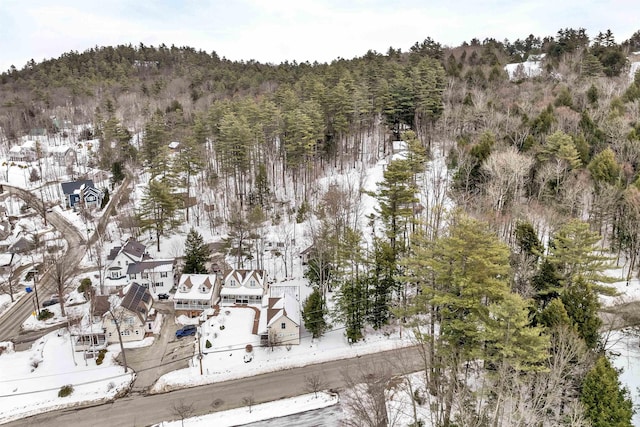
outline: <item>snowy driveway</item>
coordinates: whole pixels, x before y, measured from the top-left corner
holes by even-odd
[[[160,335],[156,338],[151,346],[139,348],[126,349],[127,364],[137,373],[133,386],[133,391],[145,392],[164,374],[171,371],[188,367],[188,363],[194,353],[194,337],[187,337],[180,340],[175,339],[175,330],[179,328],[174,323],[174,313],[167,309],[163,309],[157,302],[155,306],[163,315],[163,323]],[[119,355],[118,360],[121,364],[123,359]]]

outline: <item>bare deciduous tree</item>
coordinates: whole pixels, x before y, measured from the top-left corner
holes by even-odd
[[[51,274],[56,285],[62,316],[66,316],[64,295],[72,279],[75,275],[74,271],[75,265],[71,265],[67,259],[64,256],[54,259]]]
[[[319,373],[315,373],[304,376],[305,384],[305,389],[310,392],[313,392],[315,397],[317,398],[317,393],[322,390],[326,386],[322,378]]]
[[[174,415],[180,418],[182,427],[184,427],[184,420],[192,416],[195,412],[193,404],[188,404],[181,400],[177,402],[172,405],[173,415]]]
[[[248,407],[250,414],[252,411],[252,406],[254,405],[255,401],[253,395],[249,395],[251,396],[246,396],[242,398],[242,401],[244,405]]]
[[[385,393],[391,377],[388,367],[383,365],[378,365],[365,367],[361,365],[348,367],[341,373],[347,390],[344,394],[344,406],[349,418],[343,421],[344,425],[350,427],[389,427],[389,418],[387,410]]]

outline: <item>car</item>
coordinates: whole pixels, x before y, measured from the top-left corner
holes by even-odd
[[[58,298],[52,297],[49,300],[45,301],[42,303],[42,307],[46,307],[45,308],[59,303],[59,302]]]
[[[179,338],[187,336],[195,335],[197,331],[197,327],[194,325],[187,325],[182,328],[177,330],[175,334],[177,339],[178,338]]]
[[[161,300],[167,300],[169,299],[169,295],[165,293],[162,293],[158,294],[158,299]]]

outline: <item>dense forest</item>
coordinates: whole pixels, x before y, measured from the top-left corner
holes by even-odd
[[[6,148],[38,128],[75,142],[99,138],[94,166],[111,171],[116,182],[130,172],[144,170],[151,179],[140,210],[122,205],[117,220],[134,234],[150,228],[159,236],[170,233],[178,223],[204,223],[224,233],[239,266],[249,259],[259,268],[261,231],[266,222],[276,226],[286,217],[309,224],[314,249],[306,275],[316,290],[304,305],[305,327],[319,338],[332,319],[343,323],[349,340],[362,340],[368,327],[378,329],[393,323],[413,330],[424,353],[425,374],[436,426],[630,426],[633,411],[628,391],[621,389],[617,373],[606,357],[598,297],[612,294],[606,270],[623,265],[627,279],[637,276],[640,244],[640,73],[630,77],[629,64],[640,56],[640,31],[619,44],[610,30],[591,38],[584,29],[562,29],[554,36],[506,40],[474,40],[449,48],[429,38],[410,47],[325,63],[262,64],[251,60],[239,62],[187,47],[130,45],[95,47],[0,74],[0,135]],[[407,156],[389,162],[376,191],[367,193],[378,201],[378,213],[361,222],[359,201],[364,192],[359,182],[319,188],[317,179],[369,167],[392,152],[392,141],[403,139],[408,146]],[[537,77],[510,79],[503,66],[543,54],[542,71]],[[171,155],[169,142],[180,141],[180,153]],[[327,312],[329,294],[336,304]],[[430,161],[443,156],[445,164]]]

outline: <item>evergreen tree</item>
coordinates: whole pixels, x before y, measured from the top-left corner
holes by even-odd
[[[565,285],[575,277],[580,276],[587,281],[593,284],[598,292],[611,294],[614,289],[601,285],[595,286],[595,282],[611,282],[612,279],[603,273],[611,267],[611,258],[600,254],[597,245],[600,239],[599,233],[590,231],[589,224],[578,219],[572,219],[565,224],[554,234],[549,246],[549,254],[548,259],[555,267]]]
[[[185,254],[184,252],[185,265],[183,270],[183,274],[207,274],[206,262],[209,261],[211,254],[209,247],[205,244],[201,235],[195,229],[191,228],[187,236],[185,244]]]
[[[359,341],[363,336],[362,331],[364,327],[368,309],[368,279],[348,280],[342,283],[337,294],[337,303],[334,312],[334,317],[338,320],[344,322],[346,336],[350,343]]]
[[[177,213],[177,207],[176,197],[172,192],[168,184],[161,180],[151,179],[149,183],[142,200],[142,205],[138,215],[142,229],[147,230],[154,233],[157,243],[157,250],[160,251],[160,237],[171,233],[176,226],[180,223]]]
[[[410,231],[408,228],[409,221],[413,216],[413,209],[414,205],[418,200],[416,196],[417,188],[414,182],[414,174],[411,160],[392,160],[384,172],[384,181],[378,183],[379,190],[375,195],[379,202],[380,207],[379,210],[381,217],[385,224],[388,238],[395,257],[405,249],[405,240],[402,236],[407,236]]]
[[[507,293],[502,301],[492,304],[489,308],[491,314],[486,331],[486,350],[488,354],[488,360],[494,361],[517,371],[543,370],[544,362],[548,356],[549,338],[542,334],[542,327],[530,327],[529,310],[524,300],[520,295],[513,293]]]
[[[104,195],[101,204],[100,209],[102,210],[109,203],[110,197],[109,189],[105,188],[104,191]]]
[[[115,185],[116,185],[120,183],[124,180],[125,176],[121,161],[117,161],[112,163],[111,167],[111,171],[112,175],[111,180],[112,190]]]
[[[600,305],[597,295],[593,290],[591,285],[583,279],[579,277],[569,285],[562,294],[562,302],[570,319],[579,335],[582,337],[589,348],[596,348],[600,339],[599,329],[602,323],[598,313]]]
[[[318,338],[322,336],[327,327],[327,324],[325,318],[326,310],[324,306],[322,295],[320,293],[318,288],[316,287],[303,304],[302,316],[304,321],[305,328],[312,333],[313,338]]]
[[[520,252],[524,253],[529,257],[533,257],[536,259],[543,253],[543,247],[531,223],[525,221],[523,222],[518,222],[516,226],[515,235]]]
[[[633,405],[628,390],[621,385],[618,372],[605,356],[600,356],[593,367],[587,374],[583,381],[580,399],[584,406],[592,427],[632,427]]]

